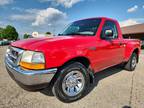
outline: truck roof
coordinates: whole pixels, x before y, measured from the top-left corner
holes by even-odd
[[[75,21],[78,21],[90,19],[96,19],[109,20],[116,21],[117,23],[117,20],[111,18],[105,17],[93,17],[89,18],[86,18],[78,20]]]

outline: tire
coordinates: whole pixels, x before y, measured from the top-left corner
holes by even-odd
[[[60,74],[57,79],[52,89],[53,94],[61,101],[67,103],[69,103],[77,100],[83,97],[86,93],[89,86],[90,80],[88,72],[85,66],[82,64],[78,62],[73,62],[75,63],[72,63],[68,65],[66,65],[61,69],[57,72],[60,72]]]
[[[129,71],[134,71],[136,67],[138,60],[137,62],[138,57],[136,53],[133,53],[130,58],[128,62],[125,64],[124,68]]]

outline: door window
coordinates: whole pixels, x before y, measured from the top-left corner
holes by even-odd
[[[112,39],[117,39],[118,37],[117,27],[115,23],[116,22],[110,21],[106,21],[102,29],[101,38],[104,39],[105,39],[105,37],[104,33],[106,29],[110,29],[114,32],[113,33]]]

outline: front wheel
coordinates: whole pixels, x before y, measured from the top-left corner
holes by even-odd
[[[138,58],[138,55],[135,53],[133,53],[131,57],[127,63],[126,63],[124,68],[129,71],[134,71],[136,67]]]
[[[89,82],[89,75],[85,66],[78,62],[76,62],[65,66],[60,70],[60,74],[53,87],[53,91],[52,89],[54,95],[60,100],[64,102],[72,102],[77,100],[84,96],[87,90],[86,89],[88,88]]]

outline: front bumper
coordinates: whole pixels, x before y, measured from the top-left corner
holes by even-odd
[[[44,70],[25,70],[23,69],[19,66],[13,66],[13,65],[6,57],[5,59],[5,65],[7,70],[9,74],[12,78],[13,79],[23,88],[27,90],[31,90],[40,89],[45,87],[48,86],[48,85],[54,76],[57,71],[57,68],[55,68]]]

